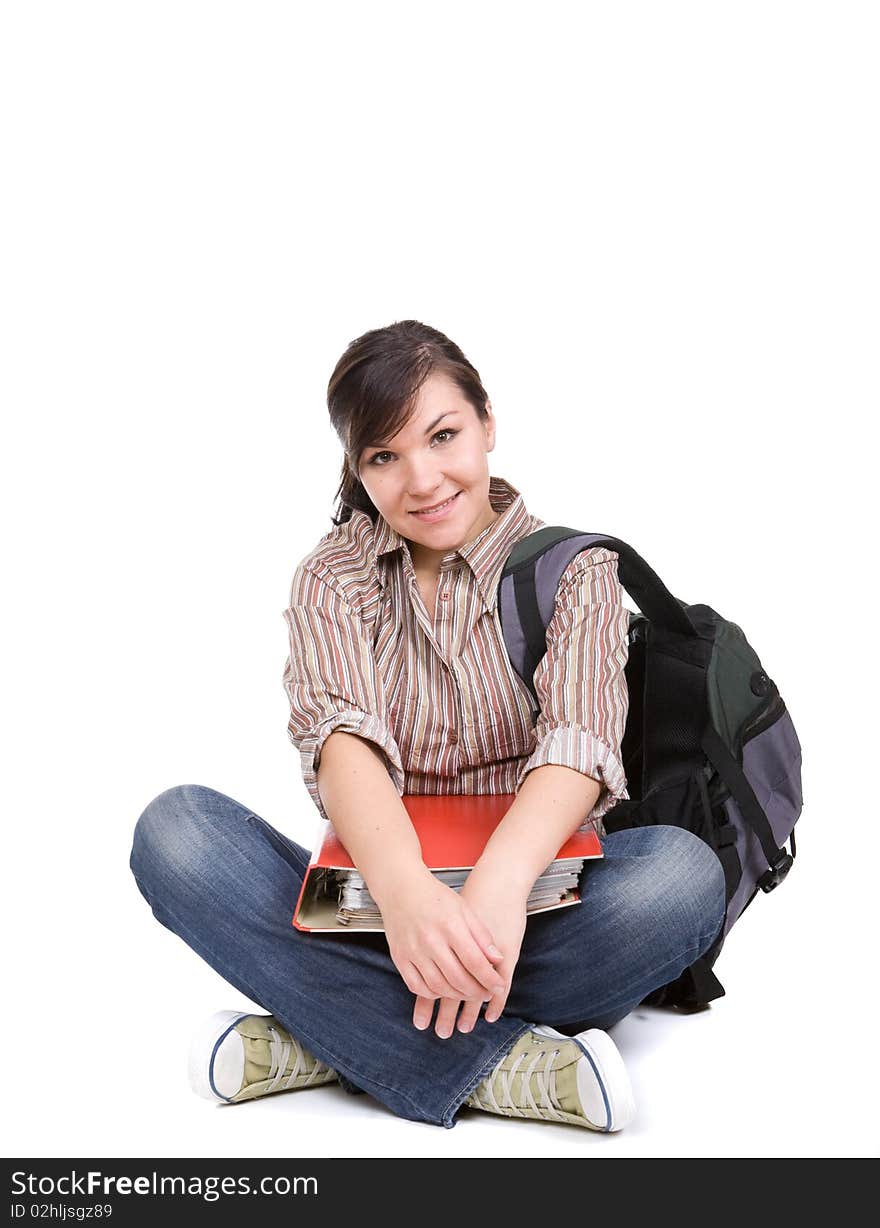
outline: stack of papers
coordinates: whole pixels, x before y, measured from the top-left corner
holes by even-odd
[[[340,925],[374,928],[382,923],[381,914],[361,874],[356,870],[333,870],[328,873],[324,889],[331,895],[335,893],[338,903],[336,918]],[[535,911],[563,902],[567,894],[575,889],[583,864],[584,858],[568,858],[554,861],[534,883],[526,903],[526,912]],[[433,876],[454,890],[459,891],[470,873],[470,869],[432,871]]]

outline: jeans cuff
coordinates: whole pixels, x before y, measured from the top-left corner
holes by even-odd
[[[532,1022],[520,1022],[506,1037],[497,1048],[485,1061],[476,1074],[472,1076],[467,1085],[450,1101],[442,1115],[442,1125],[447,1128],[452,1128],[455,1124],[455,1115],[462,1106],[464,1102],[485,1076],[490,1073],[494,1068],[509,1052],[520,1038],[534,1026]]]
[[[364,1090],[355,1084],[345,1076],[341,1072],[337,1071],[337,1075],[338,1081],[342,1088],[349,1094],[365,1094]]]

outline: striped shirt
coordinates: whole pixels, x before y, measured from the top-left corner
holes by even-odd
[[[379,747],[398,794],[450,794],[517,793],[528,771],[545,764],[565,765],[601,783],[601,793],[580,828],[606,835],[601,816],[628,793],[620,751],[629,703],[624,670],[628,654],[629,611],[623,604],[615,550],[594,546],[576,555],[562,576],[547,636],[548,649],[533,678],[541,710],[535,718],[531,697],[509,662],[497,610],[497,591],[503,566],[514,543],[546,523],[527,513],[521,494],[503,478],[491,476],[488,499],[499,517],[472,541],[442,556],[434,620],[422,600],[408,543],[381,515],[375,523],[361,510],[325,535],[295,569],[286,617],[290,652],[282,676],[290,707],[288,735],[300,754],[304,784],[323,818],[327,818],[317,788],[317,773],[323,741],[336,729],[356,734]]]

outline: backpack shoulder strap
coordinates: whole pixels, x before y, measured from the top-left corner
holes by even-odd
[[[656,626],[690,637],[699,634],[688,614],[686,604],[673,596],[650,566],[625,542],[607,534],[589,533],[561,526],[544,526],[516,542],[510,552],[502,574],[502,582],[508,575],[533,570],[541,559],[541,568],[557,574],[557,581],[576,554],[590,547],[605,547],[619,553],[618,572],[621,583],[646,617]]]
[[[535,699],[532,683],[533,674],[546,651],[546,630],[553,615],[557,590],[562,576],[576,555],[591,547],[606,547],[617,552],[619,581],[645,616],[656,626],[687,636],[698,635],[684,603],[674,597],[653,570],[627,543],[606,534],[588,533],[562,526],[544,526],[515,543],[509,554],[499,582],[498,610],[503,633],[512,664]]]

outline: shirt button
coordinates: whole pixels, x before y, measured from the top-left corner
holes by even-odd
[[[449,600],[450,594],[448,593],[443,593],[441,594],[440,595],[440,600],[444,601]]]
[[[451,731],[448,736],[448,742],[451,744],[455,744],[459,741],[458,735],[455,731]]]

